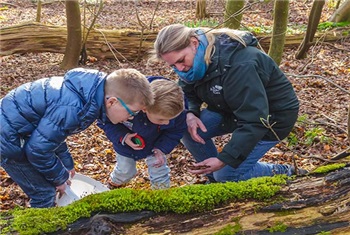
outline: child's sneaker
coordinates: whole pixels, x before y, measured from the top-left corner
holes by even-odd
[[[122,187],[122,185],[120,184],[114,183],[110,178],[107,182],[107,185],[109,189],[113,189]]]

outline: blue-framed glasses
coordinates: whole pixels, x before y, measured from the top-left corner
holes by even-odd
[[[130,109],[122,99],[117,97],[117,99],[127,111],[129,113],[130,117],[132,117],[136,116],[139,112],[140,111],[136,111],[134,112],[130,110]]]

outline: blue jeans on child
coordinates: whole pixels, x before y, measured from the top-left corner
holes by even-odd
[[[265,176],[272,176],[276,174],[282,174],[291,175],[292,173],[291,165],[274,164],[261,162],[259,161],[264,155],[268,151],[278,143],[278,141],[259,141],[255,147],[243,162],[236,168],[234,168],[228,165],[219,170],[207,175],[211,182],[241,181],[256,177]],[[201,111],[200,119],[207,128],[207,132],[203,132],[199,129],[197,129],[199,135],[205,140],[205,145],[194,141],[188,132],[186,131],[181,141],[193,156],[197,162],[200,162],[211,157],[216,157],[218,153],[217,149],[212,139],[213,137],[220,136],[228,133],[221,129],[220,125],[223,118],[221,114],[205,109]]]
[[[56,187],[46,180],[44,176],[38,171],[34,168],[32,164],[27,161],[22,161],[20,162],[11,160],[7,160],[0,164],[5,170],[10,177],[17,183],[30,199],[30,203],[31,207],[42,208],[52,207],[55,206],[56,192]]]
[[[165,164],[159,167],[154,167],[155,161],[156,163],[156,159],[152,154],[146,158],[146,163],[148,167],[148,172],[150,177],[151,187],[153,189],[164,189],[170,187],[170,174],[169,176],[170,170],[167,165],[166,156],[164,155],[165,160]],[[135,176],[137,172],[136,167],[136,162],[134,159],[117,154],[117,162],[113,171],[110,176],[113,183],[120,185],[124,184],[128,182]]]

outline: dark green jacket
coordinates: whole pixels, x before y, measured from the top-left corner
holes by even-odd
[[[248,46],[244,48],[241,44],[225,35],[217,36],[215,44],[215,52],[212,58],[211,62],[203,79],[193,84],[187,84],[181,81],[180,83],[188,100],[189,110],[199,117],[201,104],[206,103],[209,110],[221,113],[224,117],[222,123],[222,128],[232,134],[231,140],[227,143],[218,157],[224,163],[236,168],[249,154],[260,140],[281,140],[288,136],[296,121],[299,107],[299,103],[292,86],[290,82],[272,59],[260,50],[256,48],[256,38],[252,35],[248,33],[243,37]],[[272,126],[273,131],[263,125],[261,119],[267,119],[270,114],[269,122]],[[273,132],[277,133],[278,139],[276,136]]]

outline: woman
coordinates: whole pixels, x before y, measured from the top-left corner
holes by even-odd
[[[271,176],[275,174],[284,174],[291,175],[295,173],[294,166],[265,163],[259,161],[267,151],[288,135],[292,129],[297,119],[299,104],[298,100],[291,84],[275,62],[267,55],[256,48],[257,40],[253,35],[247,32],[228,29],[207,29],[191,28],[178,24],[174,24],[163,28],[159,33],[154,45],[154,56],[170,65],[180,78],[179,83],[183,89],[188,101],[189,106],[187,116],[188,131],[182,139],[183,143],[198,162],[190,172],[197,174],[206,174],[211,182],[239,181],[261,176]],[[224,147],[219,154],[211,138],[219,136],[232,133],[231,139]],[[202,103],[206,103],[206,108],[203,108]]]

